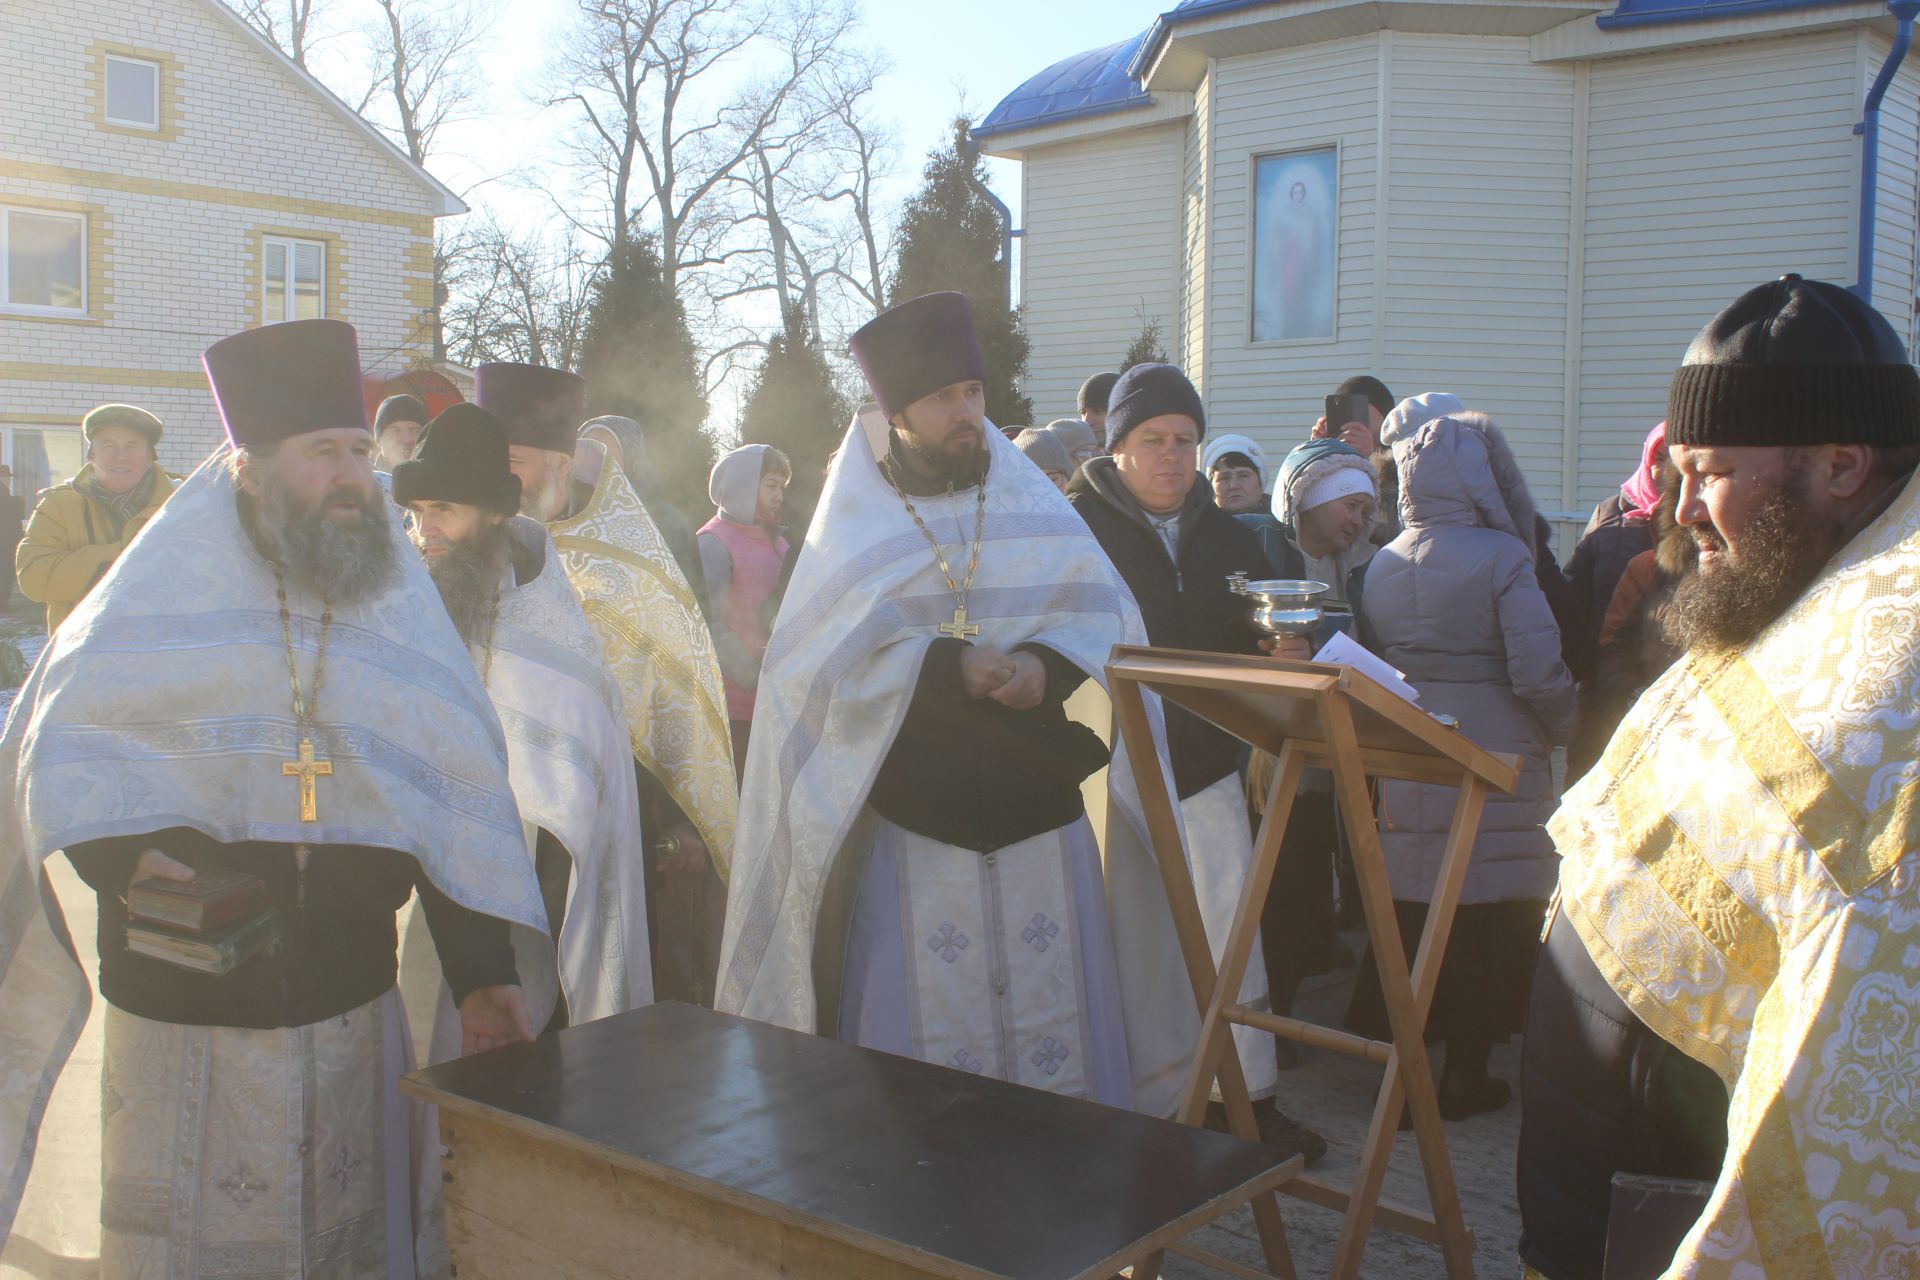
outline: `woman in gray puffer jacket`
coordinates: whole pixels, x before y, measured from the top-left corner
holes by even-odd
[[[1562,660],[1559,630],[1535,575],[1534,510],[1512,451],[1485,415],[1456,412],[1427,421],[1394,443],[1403,531],[1371,561],[1361,613],[1362,638],[1418,690],[1422,709],[1454,716],[1463,732],[1487,750],[1519,754],[1524,764],[1515,794],[1488,798],[1428,1024],[1427,1037],[1447,1042],[1440,1092],[1442,1114],[1452,1120],[1505,1105],[1508,1085],[1486,1075],[1490,1047],[1521,1030],[1544,905],[1557,879],[1557,856],[1543,825],[1555,804],[1548,757],[1571,738],[1577,722],[1576,689]],[[1380,794],[1382,841],[1403,939],[1410,957],[1427,913],[1458,792],[1448,788],[1387,780]],[[1365,964],[1347,1020],[1360,1033],[1386,1039],[1387,1025],[1376,974]]]

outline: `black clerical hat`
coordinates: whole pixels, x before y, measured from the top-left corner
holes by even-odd
[[[985,365],[967,296],[954,291],[923,295],[888,310],[858,330],[850,340],[851,350],[885,415],[891,419],[915,401],[953,384],[986,379]]]
[[[518,511],[522,484],[509,467],[507,432],[497,417],[477,404],[455,403],[431,421],[420,438],[412,458],[393,468],[391,493],[394,501],[403,505],[419,501],[440,501],[470,505],[510,515]]]
[[[1920,443],[1920,379],[1897,332],[1879,312],[1843,287],[1790,274],[1746,292],[1714,317],[1693,341],[1670,385],[1667,442],[1670,446],[1785,446],[1830,443],[1897,447]]]
[[[492,362],[477,366],[473,402],[490,411],[504,426],[508,443],[572,455],[580,425],[585,417],[586,381],[574,373],[531,364]]]
[[[368,428],[355,330],[346,322],[330,319],[311,319],[264,325],[222,339],[203,353],[202,362],[229,440],[236,446],[265,446],[313,431],[343,428]]]

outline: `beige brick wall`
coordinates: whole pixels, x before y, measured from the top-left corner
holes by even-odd
[[[67,320],[0,314],[0,422],[73,422],[96,402],[125,399],[151,407],[169,425],[161,460],[172,470],[191,468],[221,439],[198,355],[215,340],[261,321],[260,236],[304,237],[327,242],[327,313],[355,324],[366,369],[396,373],[429,349],[431,336],[420,314],[431,304],[433,219],[441,198],[215,9],[218,0],[5,0],[0,12],[0,201],[89,212],[89,316]],[[98,113],[102,52],[123,52],[162,61],[162,129],[157,133],[102,126]]]

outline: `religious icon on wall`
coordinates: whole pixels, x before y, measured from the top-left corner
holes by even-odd
[[[1328,147],[1256,157],[1254,176],[1252,283],[1253,299],[1252,338],[1255,342],[1325,339],[1335,336],[1337,179],[1337,150]]]

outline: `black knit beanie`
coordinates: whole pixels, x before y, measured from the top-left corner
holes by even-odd
[[[1692,343],[1670,387],[1667,439],[1669,446],[1790,446],[1824,444],[1920,445],[1920,377],[1892,326],[1876,310],[1842,287],[1789,274],[1745,293],[1710,321]]]
[[[1182,414],[1194,420],[1202,440],[1205,434],[1205,413],[1199,394],[1180,369],[1169,364],[1138,364],[1120,375],[1111,390],[1105,423],[1106,447],[1110,453],[1133,427],[1159,416],[1170,414]]]
[[[1120,376],[1117,372],[1107,371],[1091,375],[1082,384],[1077,396],[1077,408],[1082,413],[1091,410],[1104,410],[1108,403],[1113,386]]]
[[[429,421],[430,415],[424,402],[414,395],[402,393],[384,398],[376,410],[374,428],[377,436],[392,424],[405,421],[423,426]]]

